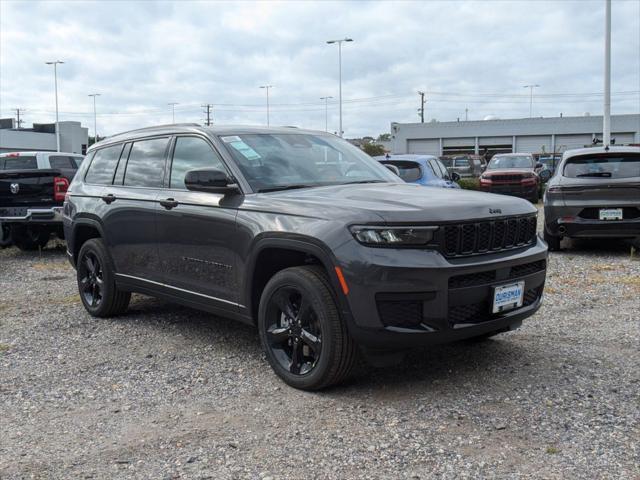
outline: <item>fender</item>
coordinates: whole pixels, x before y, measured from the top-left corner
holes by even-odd
[[[271,233],[262,234],[255,239],[249,249],[250,255],[245,265],[243,290],[244,302],[249,312],[253,311],[251,295],[253,284],[255,266],[257,259],[262,251],[267,248],[274,248],[287,249],[309,254],[318,258],[328,273],[330,283],[333,289],[341,311],[346,312],[350,317],[350,309],[346,298],[341,292],[341,287],[334,268],[338,263],[330,249],[324,243],[313,237],[288,233]]]
[[[85,226],[89,226],[96,229],[102,238],[106,240],[104,230],[101,222],[95,218],[88,216],[78,216],[72,220],[72,228],[71,235],[66,239],[67,243],[67,250],[72,257],[74,266],[77,259],[77,252],[75,250],[75,246],[78,227]]]

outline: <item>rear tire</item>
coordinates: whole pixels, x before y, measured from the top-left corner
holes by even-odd
[[[27,251],[32,251],[44,248],[49,241],[52,232],[46,226],[36,225],[13,225],[11,228],[11,240],[20,250]]]
[[[356,360],[357,348],[340,315],[332,289],[323,269],[315,266],[302,266],[284,269],[273,276],[267,284],[262,294],[259,307],[258,326],[261,342],[269,363],[277,375],[286,383],[295,388],[306,390],[318,390],[344,381],[352,370]]]
[[[543,235],[545,241],[548,245],[549,252],[550,251],[560,251],[561,249],[561,237],[556,236],[552,235],[547,232],[546,228],[544,228]]]
[[[11,235],[11,230],[9,225],[0,222],[0,248],[4,248],[8,247],[12,244]]]
[[[111,261],[102,239],[94,237],[83,244],[78,255],[77,266],[77,280],[80,297],[83,304],[88,313],[95,317],[111,317],[125,312],[129,304],[131,293],[117,289],[115,281],[115,276]]]

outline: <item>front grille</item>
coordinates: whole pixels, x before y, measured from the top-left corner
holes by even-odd
[[[409,301],[399,301],[377,300],[378,311],[381,321],[386,326],[390,326],[410,328],[418,326],[422,322],[423,316],[423,302],[415,300]]]
[[[490,300],[486,299],[485,301],[476,303],[449,307],[448,312],[448,319],[451,324],[472,323],[479,323],[491,320],[503,314],[500,313],[494,314],[491,310]],[[529,306],[535,303],[539,296],[542,286],[525,291],[523,299],[523,307]]]
[[[590,208],[584,208],[578,215],[580,218],[587,219],[599,220],[599,214],[600,208],[588,207]],[[640,209],[635,207],[623,207],[623,220],[640,218]],[[609,208],[620,208],[618,207],[606,207]]]
[[[469,287],[490,284],[496,280],[497,274],[495,270],[491,270],[454,276],[449,279],[448,285],[450,289]],[[546,270],[546,259],[536,261],[511,267],[507,278],[509,280],[523,277]]]
[[[516,174],[512,174],[498,175],[494,174],[490,176],[490,178],[493,182],[520,182],[524,176]]]
[[[537,223],[535,216],[525,216],[489,221],[445,226],[443,237],[443,253],[448,257],[466,256],[491,251],[500,251],[525,246],[535,242]]]

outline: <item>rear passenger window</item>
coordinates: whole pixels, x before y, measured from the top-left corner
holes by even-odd
[[[122,145],[115,145],[115,146],[104,148],[96,151],[90,166],[85,177],[85,182],[90,184],[109,185],[112,183],[115,170],[117,164],[122,150]]]
[[[165,153],[169,138],[161,138],[159,139],[144,140],[133,143],[127,164],[124,179],[124,185],[128,186],[149,187],[158,188],[162,186],[165,161]]]
[[[171,169],[170,184],[170,188],[181,189],[185,189],[184,179],[187,172],[192,170],[203,169],[217,169],[222,171],[226,171],[224,164],[222,160],[217,153],[213,151],[209,144],[202,139],[195,137],[177,137],[176,142]]]
[[[16,157],[5,157],[3,160],[5,161],[4,166],[4,170],[33,170],[37,169],[37,161],[35,156],[20,156]]]
[[[76,165],[72,157],[64,156],[51,156],[49,159],[50,168],[55,169],[77,169]]]

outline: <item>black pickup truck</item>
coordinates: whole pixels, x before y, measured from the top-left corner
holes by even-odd
[[[79,155],[54,152],[18,152],[0,155],[0,246],[7,246],[13,243],[22,250],[33,250],[46,246],[53,232],[63,239],[62,218],[62,208],[66,191],[82,160]]]

